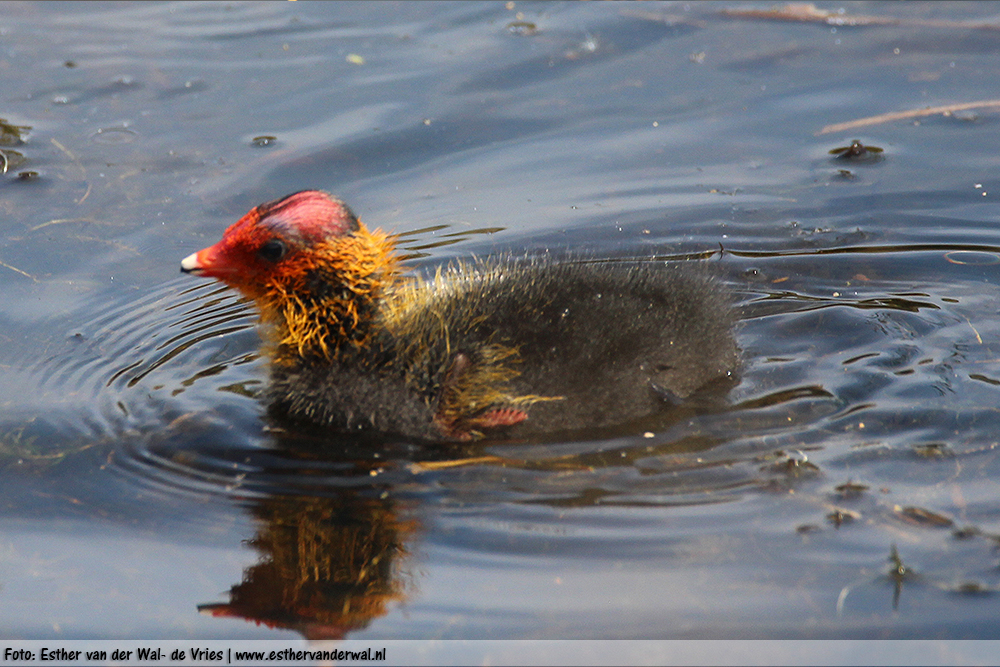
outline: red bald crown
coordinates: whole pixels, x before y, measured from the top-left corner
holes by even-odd
[[[359,227],[357,217],[343,201],[322,191],[308,190],[298,192],[277,200],[258,206],[227,230],[224,237],[256,211],[261,225],[299,237],[309,243],[357,231]]]

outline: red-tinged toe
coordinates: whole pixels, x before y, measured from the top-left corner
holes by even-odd
[[[472,420],[472,424],[484,428],[490,428],[515,425],[526,420],[529,417],[525,411],[509,408],[497,408],[486,412]]]

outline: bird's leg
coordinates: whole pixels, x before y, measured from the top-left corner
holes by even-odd
[[[471,361],[465,353],[456,353],[442,383],[438,409],[434,421],[445,436],[461,441],[467,441],[483,436],[480,432],[473,429],[482,428],[487,429],[513,425],[524,421],[528,416],[525,411],[512,408],[491,408],[474,417],[466,418],[454,411],[452,403],[462,377],[470,369]]]
[[[457,426],[458,417],[451,408],[460,378],[470,365],[470,361],[467,355],[463,353],[458,353],[454,357],[450,366],[446,372],[441,387],[438,403],[438,408],[433,421],[446,437],[464,441],[472,439],[471,433],[464,432]]]

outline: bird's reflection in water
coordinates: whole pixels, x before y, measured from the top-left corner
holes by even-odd
[[[259,554],[259,562],[245,570],[241,582],[230,589],[228,602],[199,605],[200,612],[214,616],[240,618],[277,629],[293,630],[312,640],[342,639],[389,612],[412,593],[415,584],[405,565],[420,524],[414,517],[425,482],[417,481],[421,474],[458,468],[470,469],[484,481],[476,490],[495,499],[508,497],[509,485],[495,476],[501,470],[503,480],[522,471],[537,484],[542,474],[551,493],[553,483],[566,504],[593,504],[586,491],[594,485],[594,469],[631,471],[637,457],[647,459],[658,453],[672,458],[701,454],[715,445],[715,438],[704,436],[652,445],[648,439],[624,440],[621,431],[604,433],[614,445],[578,443],[569,454],[563,444],[548,453],[544,443],[493,441],[421,444],[366,437],[331,436],[325,429],[269,420],[273,441],[249,458],[233,449],[193,458],[189,465],[195,468],[205,467],[215,477],[221,462],[228,480],[230,461],[241,460],[240,467],[247,471],[238,488],[270,494],[247,508],[257,527],[254,535],[244,542]],[[630,428],[666,429],[716,405],[709,393],[703,402],[689,402]],[[228,425],[219,421],[210,435],[199,436],[216,445],[225,440]],[[462,476],[442,483],[457,485],[453,492],[462,494]],[[608,478],[611,488],[600,497],[624,492]],[[634,477],[627,471],[627,489],[635,491]]]
[[[343,489],[334,497],[272,497],[261,502],[251,510],[260,523],[256,535],[246,543],[260,554],[260,562],[245,570],[242,582],[232,587],[227,603],[199,605],[199,611],[210,615],[241,618],[274,628],[295,630],[310,640],[341,639],[388,612],[392,604],[405,599],[410,584],[400,566],[408,554],[405,544],[416,528],[416,521],[400,519],[397,503],[390,499],[368,497],[358,489]]]

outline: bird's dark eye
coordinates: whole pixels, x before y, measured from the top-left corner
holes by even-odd
[[[261,246],[257,253],[260,258],[268,262],[275,263],[281,260],[288,253],[288,247],[286,243],[279,239],[271,239]]]

